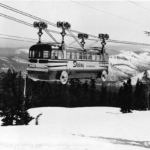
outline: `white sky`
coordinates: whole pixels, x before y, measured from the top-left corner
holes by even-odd
[[[33,15],[49,21],[55,23],[58,21],[66,21],[71,23],[71,29],[84,32],[94,35],[98,36],[99,33],[105,33],[109,34],[110,38],[111,39],[129,41],[135,42],[146,43],[150,44],[150,36],[145,35],[143,31],[150,31],[150,6],[150,1],[133,1],[149,10],[147,10],[134,4],[129,1],[70,1],[33,1],[0,1],[2,3],[9,6],[20,10]],[[0,34],[5,34],[24,37],[32,38],[36,39],[38,38],[36,29],[14,22],[0,16]],[[35,20],[15,13],[4,8],[0,7],[0,13],[2,13],[22,20],[33,24]],[[33,43],[22,42],[0,39],[0,47],[7,46],[29,46]],[[48,40],[52,41],[45,33],[42,38],[44,40]],[[49,25],[48,28],[53,30],[62,31]],[[61,36],[53,34],[58,41],[61,40]],[[93,8],[90,8],[77,3],[81,3],[89,6]],[[122,19],[115,16],[119,16],[128,19],[126,20]],[[70,39],[66,37],[66,40],[69,44]],[[138,23],[134,23],[128,20],[131,20]],[[108,13],[101,12],[103,11],[108,12]]]

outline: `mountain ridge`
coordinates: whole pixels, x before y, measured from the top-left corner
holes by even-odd
[[[114,81],[118,82],[119,81],[123,81],[127,79],[127,78],[131,78],[138,75],[146,70],[150,70],[150,51],[138,51],[136,52],[124,50],[120,50],[117,55],[109,55],[109,70],[108,81]],[[13,49],[15,48],[10,48],[4,53],[0,52],[0,71],[5,71],[11,66],[12,66],[17,70],[24,70],[27,68],[28,60],[28,48],[19,48]],[[4,52],[6,49],[0,48],[0,50],[3,49]]]

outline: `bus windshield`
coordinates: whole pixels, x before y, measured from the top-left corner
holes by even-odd
[[[32,50],[30,51],[29,52],[29,58],[46,58],[44,59],[49,58],[50,58],[50,52],[47,50]]]

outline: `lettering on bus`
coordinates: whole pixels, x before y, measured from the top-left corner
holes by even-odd
[[[86,65],[86,67],[92,67],[92,68],[96,66],[94,65]]]
[[[78,61],[73,61],[73,65],[75,66],[72,67],[84,67],[84,64],[80,63],[76,62]]]

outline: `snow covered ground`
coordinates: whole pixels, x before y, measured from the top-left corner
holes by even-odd
[[[43,114],[39,118],[39,125],[35,125],[35,119],[30,122],[30,125],[26,126],[9,126],[5,127],[0,125],[0,150],[142,150],[150,148],[150,111],[133,111],[133,113],[124,114],[120,113],[119,108],[99,107],[68,108],[52,107],[48,107],[44,108],[40,108],[30,109],[29,112],[34,117],[41,113]]]

